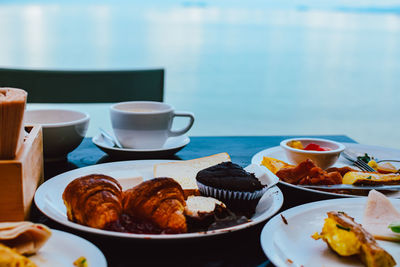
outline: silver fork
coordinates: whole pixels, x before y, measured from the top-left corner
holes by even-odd
[[[371,172],[376,172],[376,170],[371,167],[365,162],[357,157],[358,156],[352,155],[351,155],[352,153],[346,150],[342,152],[343,157],[350,161],[357,167],[364,171]]]

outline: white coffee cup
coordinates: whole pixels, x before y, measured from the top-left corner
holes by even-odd
[[[189,112],[182,112],[174,111],[174,108],[170,105],[162,102],[142,101],[132,101],[130,102],[123,102],[112,105],[110,109],[110,113],[112,126],[115,136],[123,147],[138,149],[152,149],[161,148],[169,137],[182,135],[189,131],[194,122],[194,115]],[[189,117],[189,122],[187,126],[179,130],[175,131],[171,130],[174,117]]]

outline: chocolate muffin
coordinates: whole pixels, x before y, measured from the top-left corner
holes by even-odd
[[[221,201],[226,204],[228,208],[237,214],[244,215],[249,218],[254,214],[256,206],[266,189],[252,173],[249,173],[237,164],[230,162],[224,162],[219,164],[218,164],[202,170],[197,173],[196,180],[200,191],[202,195],[213,197]]]

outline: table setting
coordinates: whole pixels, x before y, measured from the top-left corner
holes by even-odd
[[[1,125],[14,125],[0,130],[0,169],[5,176],[1,185],[3,196],[0,200],[0,250],[4,246],[4,254],[0,253],[0,263],[4,260],[1,255],[5,255],[28,266],[152,266],[160,265],[187,266],[356,266],[394,266],[400,261],[399,228],[400,215],[399,188],[400,150],[358,143],[346,135],[300,136],[190,136],[190,129],[195,122],[195,114],[177,110],[167,103],[152,101],[129,101],[110,104],[109,113],[113,132],[104,131],[99,124],[99,133],[94,136],[85,136],[91,118],[87,113],[64,109],[25,110],[27,96],[22,89],[4,88],[0,90],[0,106],[18,109],[11,118],[8,112],[0,113]],[[173,129],[174,117],[183,117],[187,124],[180,129]],[[29,253],[18,248],[27,247],[26,240],[36,249]],[[11,142],[4,133],[12,131],[13,147],[4,146]],[[19,173],[11,170],[16,164],[25,170]]]

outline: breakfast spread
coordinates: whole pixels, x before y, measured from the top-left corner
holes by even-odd
[[[51,236],[51,230],[44,225],[31,223],[33,222],[23,221],[21,222],[4,222],[0,223],[0,266],[36,267],[36,265],[28,258],[26,256],[32,255],[38,252]]]
[[[123,233],[165,235],[173,235],[191,233],[206,233],[218,229],[223,229],[251,221],[260,200],[268,186],[254,169],[248,167],[244,168],[232,162],[228,153],[220,153],[215,155],[184,161],[151,164],[154,178],[149,179],[148,174],[144,174],[144,182],[138,169],[128,173],[126,169],[103,171],[68,180],[63,187],[62,196],[68,220],[83,225],[98,229]],[[343,257],[355,255],[367,266],[385,267],[395,266],[395,259],[385,249],[381,248],[375,239],[400,241],[400,214],[385,196],[375,191],[371,191],[362,226],[346,213],[330,211],[321,232],[314,234],[312,238],[324,240],[334,252]],[[314,160],[306,159],[297,164],[292,164],[276,158],[263,157],[262,164],[284,182],[297,185],[325,185],[348,184],[361,185],[400,184],[400,176],[388,165],[378,165],[372,158],[367,162],[374,167],[380,172],[363,172],[348,166],[343,167],[321,168]],[[300,150],[325,152],[335,150],[315,143],[304,144],[295,140],[287,145]],[[17,246],[13,249],[16,259],[21,260],[21,266],[35,266],[22,253],[35,253],[40,246],[34,242],[26,252],[17,251]],[[0,229],[0,255],[12,247],[8,241],[2,242]],[[74,266],[87,266],[86,258],[75,258]],[[269,176],[277,178],[262,167]],[[282,216],[284,224],[289,225],[288,221]],[[125,176],[121,179],[119,171]],[[13,254],[8,250],[7,255]]]
[[[109,176],[100,174],[93,174],[77,178],[68,184],[63,193],[63,200],[67,210],[67,216],[69,220],[80,224],[100,229],[140,234],[178,234],[219,229],[247,222],[250,217],[254,214],[256,205],[265,191],[265,188],[256,177],[239,166],[228,161],[213,165],[216,161],[230,160],[228,153],[222,153],[216,155],[184,162],[176,162],[159,164],[154,166],[154,173],[159,175],[169,173],[169,177],[157,177],[143,182],[129,189],[123,191],[121,186],[117,180]],[[202,190],[206,187],[215,187],[225,191],[236,192],[228,198],[224,195],[214,194],[210,195],[208,190]],[[176,177],[173,170],[178,170],[182,167],[183,171],[177,171]],[[195,186],[193,180],[199,184],[199,190]],[[203,170],[201,167],[214,165]]]
[[[328,217],[325,221],[321,234],[315,233],[312,237],[317,240],[321,239],[326,242],[331,249],[341,256],[351,256],[355,255],[359,257],[362,262],[368,267],[388,267],[395,266],[396,263],[392,256],[382,248],[381,248],[372,235],[363,228],[362,225],[355,222],[353,218],[343,212],[338,212],[332,211],[327,213]]]

